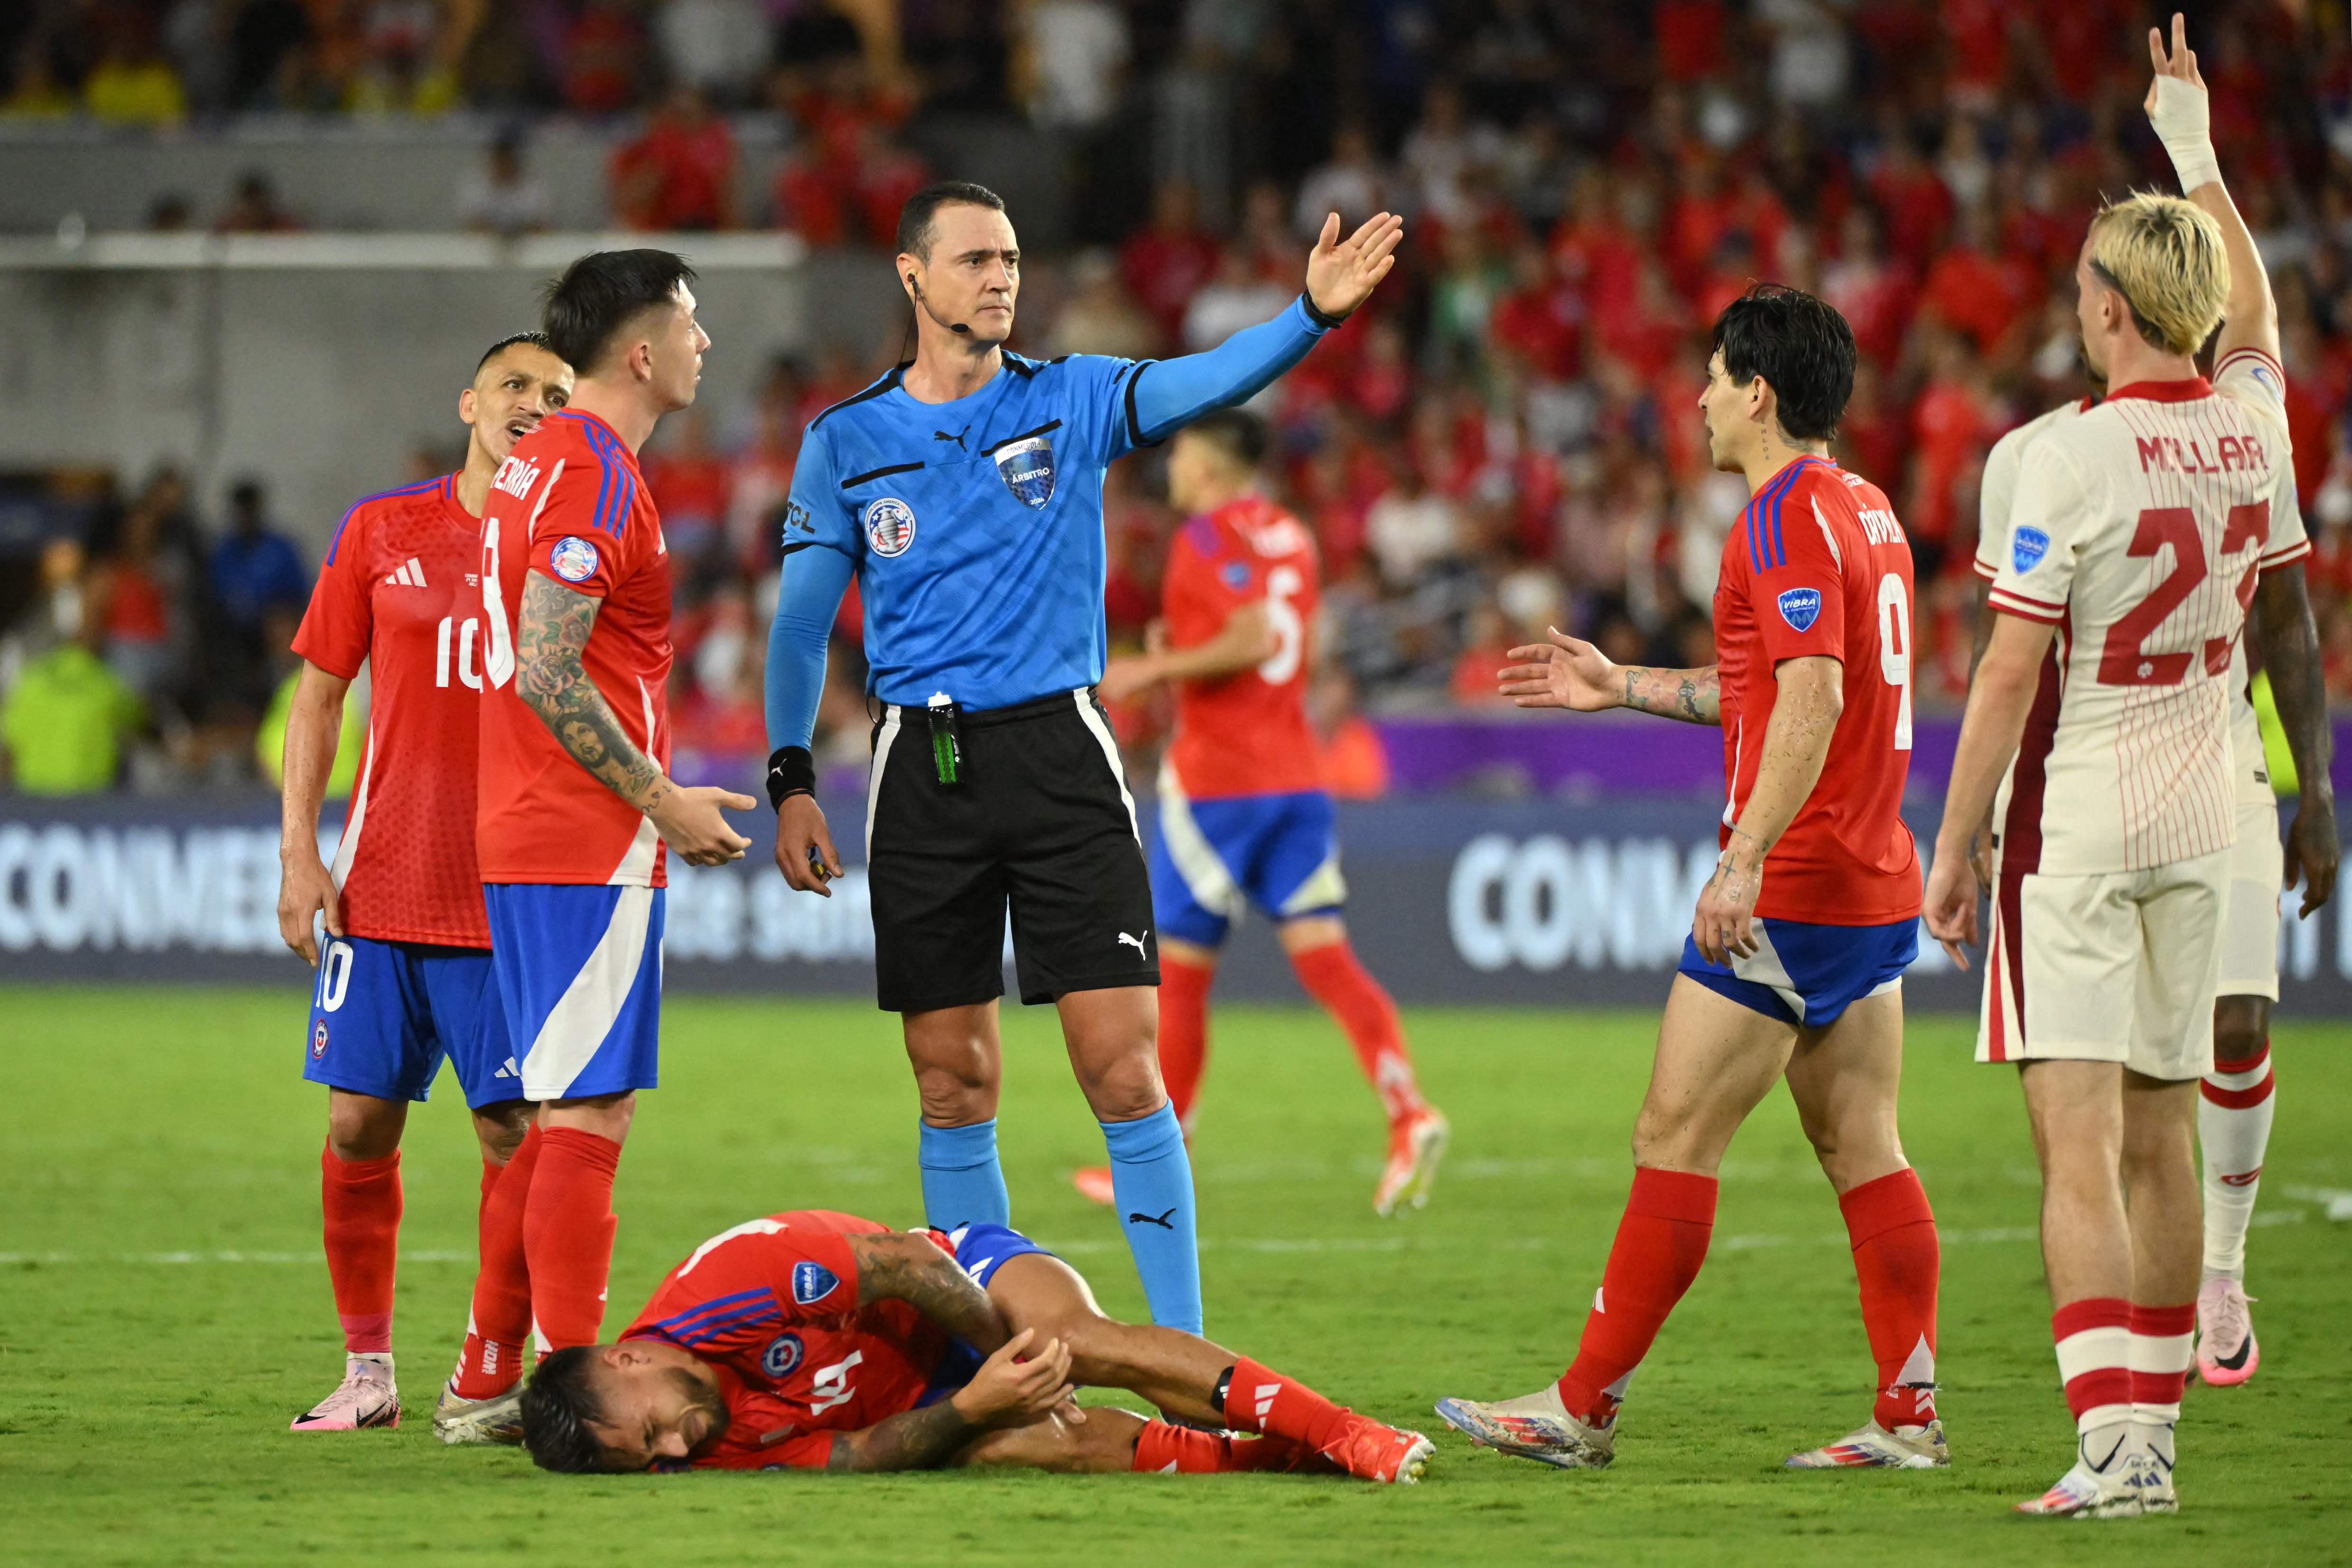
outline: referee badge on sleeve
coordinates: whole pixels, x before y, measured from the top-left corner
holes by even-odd
[[[1042,508],[1050,500],[1055,489],[1055,469],[1050,438],[1041,435],[1015,441],[997,449],[992,455],[1011,494],[1032,508]]]

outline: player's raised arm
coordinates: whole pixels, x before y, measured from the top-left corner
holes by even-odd
[[[2217,365],[2236,349],[2252,348],[2278,361],[2281,345],[2275,302],[2259,251],[2224,185],[2210,134],[2210,99],[2193,51],[2187,45],[2184,16],[2176,12],[2171,18],[2172,41],[2168,52],[2161,28],[2150,27],[2147,39],[2155,75],[2143,106],[2172,160],[2185,196],[2220,224],[2230,268],[2230,286],[2214,355]]]
[[[719,808],[750,809],[757,803],[750,798],[710,787],[688,789],[677,785],[631,738],[584,668],[583,655],[603,601],[568,587],[533,569],[526,576],[516,634],[516,692],[575,761],[617,795],[650,818],[664,840],[694,865],[714,865],[740,858],[750,842],[729,826]]]
[[[1037,1332],[1027,1328],[998,1348],[968,1383],[946,1400],[889,1416],[870,1427],[835,1436],[826,1469],[838,1471],[875,1472],[937,1468],[974,1437],[998,1427],[1023,1425],[1047,1416],[1066,1397],[1071,1364],[1070,1353],[1059,1339],[1048,1339],[1032,1354]]]
[[[1521,708],[1553,707],[1586,712],[1622,707],[1690,723],[1720,725],[1720,685],[1717,666],[1684,669],[1615,665],[1593,644],[1548,628],[1548,643],[1512,648],[1506,655],[1519,662],[1498,673],[1498,691]]]
[[[1331,214],[1308,260],[1305,290],[1279,317],[1234,333],[1213,350],[1139,367],[1129,382],[1128,405],[1133,440],[1154,444],[1210,410],[1244,402],[1304,359],[1318,340],[1363,303],[1392,268],[1402,233],[1402,218],[1381,212],[1341,242],[1338,214]]]
[[[350,681],[305,660],[287,720],[282,768],[281,883],[278,909],[281,936],[289,947],[314,966],[320,959],[312,926],[313,915],[322,915],[326,931],[336,937],[345,935],[338,892],[318,850],[318,827],[327,782],[332,771]]]

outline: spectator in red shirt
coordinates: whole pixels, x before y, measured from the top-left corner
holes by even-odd
[[[1848,212],[1841,226],[1839,256],[1823,268],[1822,298],[1847,318],[1863,355],[1890,364],[1899,351],[1909,326],[1913,288],[1904,269],[1883,253],[1879,223],[1868,209],[1858,206]]]
[[[1887,136],[1884,159],[1869,183],[1885,215],[1886,241],[1895,256],[1916,270],[1923,266],[1942,244],[1952,215],[1952,198],[1933,165],[1923,156],[1908,132],[1897,123]]]
[[[684,85],[674,89],[641,136],[620,148],[614,156],[612,172],[614,211],[625,227],[659,232],[719,230],[738,227],[734,186],[736,149],[725,121],[714,114],[700,89]]]
[[[1163,333],[1172,341],[1180,338],[1184,313],[1193,293],[1213,273],[1221,249],[1215,237],[1199,225],[1194,190],[1187,181],[1165,181],[1154,190],[1150,225],[1130,237],[1121,248],[1121,263],[1131,294],[1160,320]]]
[[[722,534],[733,486],[732,465],[709,444],[701,410],[689,408],[664,423],[659,449],[645,453],[640,462],[645,483],[659,507],[666,545],[678,567],[690,570],[712,552]]]
[[[1646,249],[1640,235],[1622,219],[1621,213],[1642,189],[1636,181],[1612,203],[1612,180],[1596,168],[1590,168],[1576,181],[1569,209],[1554,230],[1549,243],[1555,266],[1563,281],[1582,293],[1589,313],[1597,319],[1631,301]]]
[[[1660,76],[1669,83],[1695,83],[1722,73],[1725,68],[1724,44],[1731,22],[1726,7],[1717,0],[1664,0],[1654,8],[1653,22],[1657,47]]]
[[[2030,266],[2001,246],[1992,214],[1980,206],[1962,213],[1957,243],[1941,254],[1928,271],[1922,293],[1922,304],[1944,323],[1968,335],[1980,354],[1994,356],[2023,317],[2035,294],[2035,279]]]
[[[1961,339],[1936,329],[1928,351],[1930,377],[1913,409],[1911,425],[1915,446],[1912,494],[1901,515],[1912,538],[1916,581],[1926,582],[1936,577],[1959,523],[1958,489],[1972,465],[1979,465],[1994,431],[1996,411],[1985,384],[1981,368]]]
[[[1486,329],[1498,360],[1524,379],[1561,382],[1576,375],[1583,313],[1582,298],[1558,276],[1544,250],[1532,241],[1523,241],[1512,256],[1513,289],[1495,305]]]
[[[588,0],[562,35],[561,74],[565,107],[585,114],[611,114],[630,107],[637,99],[640,63],[648,54],[646,41],[635,7],[626,0]]]

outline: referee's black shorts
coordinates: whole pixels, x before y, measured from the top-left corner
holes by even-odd
[[[1040,1005],[1068,992],[1160,983],[1149,876],[1112,729],[1089,689],[960,716],[961,781],[940,784],[925,709],[888,706],[875,728],[867,815],[867,858],[879,1008],[909,1013],[984,1002],[1003,995],[1003,951],[1008,900],[1021,1000]]]

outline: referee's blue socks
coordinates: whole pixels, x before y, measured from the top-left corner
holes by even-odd
[[[1109,1157],[1117,1207],[1155,1323],[1198,1334],[1203,1332],[1192,1176],[1180,1122],[1171,1103],[1139,1120],[1101,1124]]]
[[[960,1127],[939,1127],[924,1123],[919,1125],[919,1159],[927,1224],[947,1232],[975,1224],[1010,1225],[1009,1197],[998,1160],[995,1118]]]

